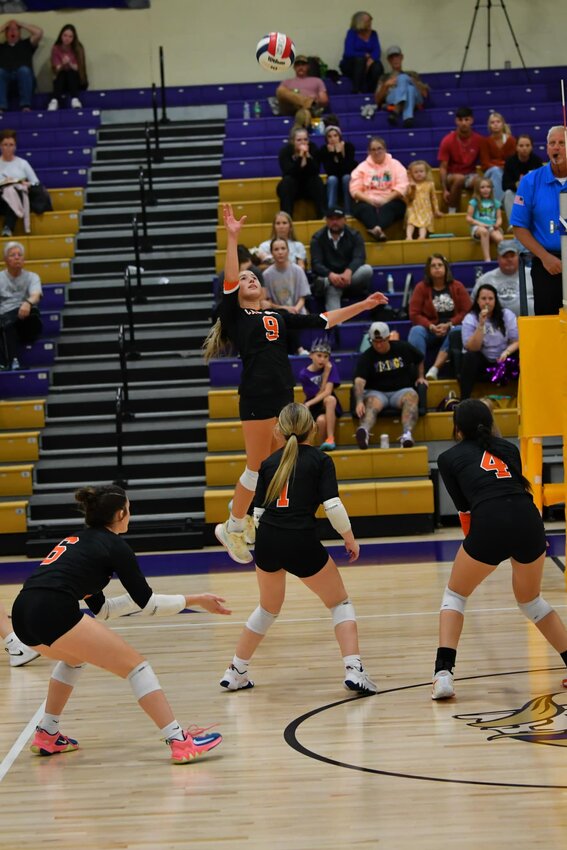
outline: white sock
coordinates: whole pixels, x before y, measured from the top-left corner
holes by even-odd
[[[227,525],[227,529],[229,533],[241,533],[244,529],[244,518],[236,518],[231,511]]]
[[[45,713],[42,719],[38,725],[42,729],[50,735],[54,735],[59,732],[59,722],[60,716],[47,713]]]
[[[246,660],[242,659],[235,655],[232,660],[232,664],[236,669],[238,673],[243,674],[248,671],[248,666],[251,660]]]
[[[15,633],[16,632],[11,631],[4,639],[4,642],[6,647],[13,643],[17,644],[21,643],[20,642]]]
[[[177,721],[174,720],[166,726],[160,730],[162,739],[165,739],[166,741],[175,740],[185,740],[183,730]]]
[[[345,668],[352,667],[360,671],[364,670],[362,665],[360,655],[347,655],[343,656],[343,660]]]

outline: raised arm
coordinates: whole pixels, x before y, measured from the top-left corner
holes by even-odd
[[[224,271],[225,273],[225,283],[234,283],[238,281],[239,271],[240,271],[237,251],[238,239],[240,231],[246,220],[246,215],[237,220],[229,203],[223,206],[223,219],[227,234],[227,242]]]

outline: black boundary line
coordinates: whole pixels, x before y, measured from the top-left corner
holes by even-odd
[[[565,566],[561,560],[558,556],[550,555],[552,556],[549,556],[551,559],[561,571],[563,573],[565,573]]]
[[[302,745],[298,740],[296,734],[298,728],[305,721],[325,711],[347,703],[377,696],[429,686],[431,682],[427,682],[385,690],[373,695],[350,697],[318,708],[304,714],[294,720],[285,728],[283,736],[287,744],[297,752],[310,758],[332,765],[343,768],[371,774],[426,781],[456,784],[511,788],[567,789],[567,785],[494,782],[477,780],[468,780],[418,775],[368,768],[343,762],[318,754]],[[538,668],[534,670],[522,670],[463,677],[454,681],[466,681],[504,676],[508,676],[557,670],[564,670],[563,666],[551,668]]]

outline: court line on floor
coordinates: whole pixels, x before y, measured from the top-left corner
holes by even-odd
[[[34,714],[22,731],[0,764],[0,783],[4,779],[31,736],[45,710],[46,701],[44,700]]]

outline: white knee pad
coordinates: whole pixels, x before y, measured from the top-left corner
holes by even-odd
[[[352,621],[356,621],[355,609],[348,597],[347,599],[330,609],[332,614],[333,626],[335,627],[343,622]]]
[[[259,475],[257,471],[252,471],[246,466],[244,472],[240,475],[239,481],[245,489],[250,491],[255,492]]]
[[[519,608],[526,617],[534,623],[538,623],[546,616],[554,610],[550,604],[540,595],[528,603],[517,603]]]
[[[51,676],[51,678],[72,687],[75,686],[86,664],[86,663],[76,666],[71,666],[60,660],[54,667]]]
[[[161,689],[159,681],[148,661],[144,661],[139,664],[129,673],[127,677],[135,697],[138,701],[148,694]]]
[[[252,613],[247,621],[246,626],[249,630],[261,635],[265,635],[270,627],[276,620],[277,616],[268,612],[259,605]]]
[[[448,610],[456,611],[464,615],[467,601],[467,597],[458,594],[447,587],[446,586],[444,593],[440,609],[441,611]]]

